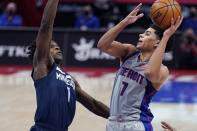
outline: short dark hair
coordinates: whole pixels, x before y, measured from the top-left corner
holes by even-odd
[[[149,26],[151,27],[149,28],[153,28],[155,30],[155,34],[156,34],[159,40],[161,40],[163,36],[163,34],[165,30],[166,29],[162,29],[157,26],[153,24]],[[165,52],[168,52],[172,50],[174,42],[175,37],[173,34],[168,41],[166,47]]]
[[[33,40],[28,47],[27,53],[28,57],[31,61],[33,64],[33,60],[36,48],[36,40]],[[62,61],[59,61],[55,59],[55,61],[57,64],[61,62]],[[54,40],[50,40],[54,42],[60,47]]]
[[[34,54],[36,49],[36,40],[33,40],[28,47],[28,49],[27,54],[30,60],[33,61]]]

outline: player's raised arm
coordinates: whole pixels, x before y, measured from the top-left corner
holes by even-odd
[[[150,59],[148,63],[147,67],[145,71],[145,76],[153,83],[161,83],[166,79],[168,75],[168,71],[167,67],[163,66],[162,65],[162,61],[166,46],[169,39],[174,33],[180,25],[183,19],[183,17],[180,17],[180,15],[176,23],[175,24],[173,18],[171,21],[171,27],[170,27],[167,29],[166,29],[162,38],[158,45],[158,46],[153,53],[153,54]]]
[[[108,107],[104,104],[103,103],[96,100],[92,97],[86,93],[86,92],[81,89],[79,83],[73,78],[75,82],[76,94],[76,98],[78,102],[79,102],[90,111],[97,115],[107,119],[109,116],[109,107]]]
[[[103,35],[99,41],[97,47],[104,52],[105,52],[113,56],[115,56],[119,57],[124,58],[130,53],[132,53],[136,51],[135,47],[129,44],[122,44],[118,42],[114,41],[118,34],[128,25],[133,23],[143,16],[143,14],[136,15],[141,7],[142,4],[140,3],[127,17],[114,27],[112,28]]]
[[[50,57],[49,53],[50,49],[50,43],[52,39],[53,26],[55,17],[56,15],[57,8],[59,0],[48,0],[47,4],[44,10],[44,12],[41,23],[38,34],[36,40],[36,49],[33,62],[34,66],[35,66],[39,63],[48,64]]]

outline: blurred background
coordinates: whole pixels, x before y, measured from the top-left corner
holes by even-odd
[[[64,55],[64,59],[62,63],[63,69],[77,78],[83,89],[91,95],[109,106],[113,83],[115,77],[115,73],[119,66],[119,60],[106,54],[101,52],[96,46],[99,39],[106,31],[114,26],[130,13],[140,1],[143,5],[140,11],[146,15],[135,23],[126,27],[117,38],[118,41],[125,43],[131,43],[135,45],[138,39],[138,35],[144,31],[152,23],[149,14],[151,5],[155,0],[60,0],[54,26],[53,38],[60,46]],[[0,3],[0,117],[0,130],[9,131],[17,130],[24,131],[29,130],[33,122],[34,113],[36,109],[36,102],[35,91],[31,77],[31,63],[28,59],[26,53],[28,45],[35,40],[42,16],[47,0],[1,0]],[[197,0],[177,0],[181,6],[184,20],[181,26],[175,34],[175,39],[172,51],[166,53],[163,59],[163,63],[170,69],[170,75],[159,92],[153,97],[153,102],[150,106],[155,117],[153,121],[153,126],[156,131],[162,130],[160,126],[161,120],[167,121],[180,131],[197,131],[197,115]],[[77,111],[73,122],[69,131],[105,131],[106,120],[96,116],[89,112],[79,104],[77,104]]]

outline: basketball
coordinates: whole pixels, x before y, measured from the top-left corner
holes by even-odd
[[[181,8],[178,2],[174,0],[156,0],[152,5],[150,11],[150,15],[151,19],[154,24],[162,29],[166,29],[166,28],[170,27],[171,23],[171,19],[174,18],[175,23],[178,18],[178,16],[182,17],[182,13]]]

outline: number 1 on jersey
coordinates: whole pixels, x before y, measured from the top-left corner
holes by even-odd
[[[123,86],[122,90],[120,94],[120,96],[124,96],[123,95],[125,91],[128,86],[128,83],[126,82],[122,81]]]

